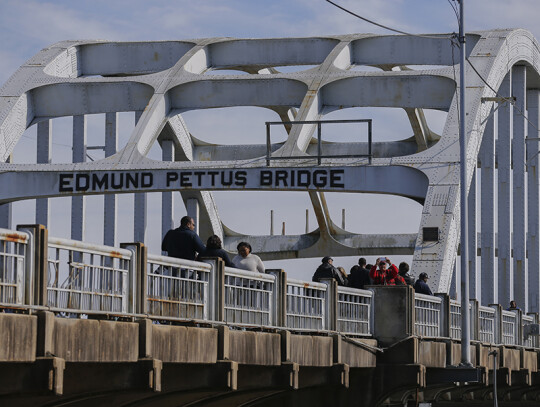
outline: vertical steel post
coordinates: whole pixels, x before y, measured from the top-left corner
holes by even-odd
[[[475,164],[473,171],[472,178],[467,199],[468,209],[468,224],[469,246],[469,263],[468,261],[469,269],[469,298],[478,299],[480,290],[481,281],[477,266],[477,218],[476,214],[477,200],[477,169]]]
[[[86,138],[87,140],[86,116],[82,115],[73,116],[73,154],[72,159],[73,163],[84,162],[86,161]],[[85,196],[72,196],[71,239],[76,240],[83,241],[85,233]]]
[[[162,239],[168,231],[174,227],[174,191],[169,191],[167,192],[162,192],[162,207],[161,234]],[[175,148],[173,140],[164,140],[161,142],[162,154],[162,161],[174,161],[175,152]]]
[[[308,234],[309,232],[309,211],[310,210],[306,209],[306,222],[305,233]]]
[[[271,236],[274,235],[274,212],[272,209],[270,212],[270,234]]]
[[[539,175],[540,131],[540,90],[527,90],[527,99],[529,126],[527,139],[531,139],[527,142],[527,196],[528,202],[527,206],[528,228],[527,238],[528,268],[535,271],[540,270],[540,246],[539,235],[540,213],[539,209],[540,201]],[[529,310],[532,312],[540,312],[540,276],[538,272],[532,272],[528,274],[529,296]]]
[[[143,192],[134,194],[134,241],[144,243],[145,239],[147,223],[147,194]],[[142,111],[135,111],[135,125],[137,125],[143,113]]]
[[[527,67],[523,65],[512,67],[512,94],[516,99],[513,115],[512,164],[513,186],[512,191],[513,197],[512,201],[513,223],[513,240],[512,244],[513,254],[513,271],[515,283],[514,288],[514,292],[511,299],[517,298],[524,302],[518,305],[524,312],[528,312],[528,276],[526,252],[526,221],[527,215],[526,211],[525,158],[525,140],[527,135],[526,108],[526,97]]]
[[[266,158],[267,166],[270,166],[271,148],[271,144],[270,127],[270,123],[268,122],[266,122],[266,141],[267,145]]]
[[[322,160],[321,158],[322,154],[322,150],[321,129],[321,124],[319,121],[317,124],[318,142],[318,155],[317,159],[318,165],[320,165]]]
[[[45,120],[37,124],[37,158],[36,162],[39,164],[50,164],[52,156],[52,120]],[[48,221],[50,216],[49,199],[47,198],[36,199],[36,212],[35,216],[36,224],[41,224],[48,228]]]
[[[497,138],[498,126],[498,115],[497,110],[493,110],[491,118],[488,121],[485,128],[481,146],[481,183],[480,204],[482,209],[481,214],[481,273],[482,277],[481,292],[481,299],[478,298],[481,304],[492,304],[497,302],[498,283],[497,272],[497,264],[495,254],[495,204],[496,206],[495,193],[495,142]]]
[[[468,311],[469,297],[468,260],[468,235],[467,222],[468,218],[467,203],[467,160],[466,149],[467,145],[465,124],[466,120],[465,107],[465,56],[466,44],[464,28],[464,0],[460,0],[460,21],[459,32],[460,54],[460,123],[460,167],[461,171],[460,178],[461,231],[461,309],[465,311],[462,314],[461,345],[461,363],[465,366],[472,366],[470,360],[470,316]]]
[[[372,120],[369,120],[368,123],[368,156],[369,154],[368,161],[370,165],[372,162]]]
[[[511,152],[512,148],[511,144],[513,129],[513,107],[511,103],[507,102],[499,107],[498,116],[499,121],[498,126],[499,129],[497,147],[497,162],[498,186],[497,195],[498,203],[497,207],[498,213],[497,247],[498,255],[498,291],[495,303],[508,304],[513,298],[513,292],[514,280],[512,271],[513,267],[511,255],[512,251],[513,238],[512,233],[512,196],[513,192],[511,170]],[[511,80],[512,72],[508,72],[499,89],[499,93],[505,96],[512,96]]]
[[[118,199],[116,194],[106,194],[104,197],[104,220],[103,241],[105,245],[114,247],[117,243],[117,238],[116,234],[117,230],[117,203]],[[118,115],[115,111],[111,113],[106,113],[105,120],[105,157],[109,157],[113,155],[117,152],[118,119]]]

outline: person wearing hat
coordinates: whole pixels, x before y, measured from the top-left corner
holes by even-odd
[[[423,272],[419,276],[418,280],[415,282],[414,287],[416,293],[428,295],[433,295],[433,294],[427,283],[428,277],[427,273]]]
[[[346,286],[348,282],[346,278],[333,266],[333,260],[330,256],[325,256],[322,260],[322,264],[318,267],[311,280],[315,282],[320,282],[320,280],[325,279],[329,279],[334,278],[339,286]]]

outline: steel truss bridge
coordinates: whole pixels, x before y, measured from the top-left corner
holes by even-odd
[[[36,199],[36,224],[50,225],[48,197],[72,196],[71,239],[84,240],[85,194],[104,194],[104,245],[116,246],[117,193],[135,192],[133,241],[145,242],[147,204],[145,192],[162,191],[162,232],[171,228],[174,193],[179,192],[190,215],[197,219],[201,236],[220,235],[230,250],[241,240],[248,240],[263,259],[319,257],[322,252],[337,256],[388,253],[412,254],[414,273],[429,272],[435,292],[449,292],[459,246],[459,162],[457,72],[452,44],[447,34],[424,37],[357,34],[307,38],[245,39],[219,38],[155,42],[64,41],[47,47],[23,64],[0,89],[0,197],[3,227],[10,228],[10,205],[17,200]],[[540,302],[539,182],[538,177],[540,76],[539,44],[528,31],[517,29],[467,33],[466,127],[470,220],[470,253],[479,253],[470,262],[471,297],[486,303],[503,303],[518,298],[524,311],[538,311]],[[222,223],[211,191],[220,189],[257,190],[294,190],[308,192],[318,223],[317,231],[297,236],[245,236],[231,230]],[[417,233],[406,235],[377,235],[355,234],[341,229],[331,219],[324,194],[328,191],[392,194],[408,197],[424,204]],[[188,110],[257,105],[277,112],[288,134],[286,142],[271,145],[271,162],[266,164],[266,145],[208,145],[192,136],[181,115]],[[339,159],[340,155],[367,155],[369,145],[364,142],[347,143],[323,142],[322,151],[325,157],[317,164],[316,125],[307,122],[321,120],[333,110],[354,107],[387,107],[404,109],[411,124],[402,141],[373,143],[372,157]],[[51,120],[73,116],[73,163],[51,163]],[[105,159],[86,163],[86,115],[105,113]],[[11,154],[27,127],[37,125],[37,153],[35,165],[11,162]],[[125,147],[118,148],[117,120],[119,112],[135,112],[136,126]],[[442,135],[433,133],[425,119],[424,108],[448,112]],[[156,141],[162,149],[162,161],[151,160],[146,156]],[[204,75],[210,70],[240,70],[249,75]],[[291,73],[281,72],[275,67],[309,65],[309,70]],[[380,71],[354,71],[357,66],[378,67]],[[263,170],[273,181],[263,184]]]

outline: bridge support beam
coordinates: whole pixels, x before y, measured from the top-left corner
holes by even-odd
[[[146,234],[147,222],[147,193],[134,193],[134,241],[144,243]],[[142,111],[135,111],[135,125],[137,125],[143,113]]]
[[[36,162],[39,164],[50,164],[52,161],[52,120],[48,120],[37,123],[37,157]],[[36,224],[41,224],[48,227],[50,213],[49,204],[49,198],[41,198],[36,200],[36,216],[35,218]]]
[[[498,201],[498,232],[497,236],[498,244],[498,296],[493,303],[507,304],[512,299],[514,286],[514,281],[512,269],[512,260],[511,256],[512,242],[512,185],[511,162],[513,124],[513,106],[509,103],[499,106],[498,125],[498,143],[497,147],[498,157],[498,189],[497,193]],[[499,89],[499,93],[505,96],[512,96],[512,72],[508,72]]]
[[[498,132],[498,111],[494,110],[486,125],[480,149],[481,171],[481,192],[480,204],[482,209],[481,214],[481,273],[482,277],[481,294],[481,298],[477,298],[483,304],[491,304],[497,302],[498,290],[498,285],[497,264],[495,260],[495,207],[496,203],[495,196],[495,142]]]
[[[87,135],[86,116],[82,115],[77,116],[73,116],[73,163],[81,163],[86,161],[86,151]],[[85,196],[73,196],[72,199],[71,234],[71,239],[76,240],[84,241],[85,237]]]
[[[528,312],[528,273],[526,253],[526,227],[527,217],[526,206],[525,163],[525,140],[527,136],[526,97],[527,67],[522,65],[512,67],[512,95],[517,99],[513,108],[513,129],[512,150],[513,186],[512,190],[513,202],[513,234],[512,238],[513,260],[513,278],[515,282],[514,293],[510,292],[510,300],[517,298],[521,299],[520,307],[524,312]]]
[[[528,229],[527,238],[528,268],[533,271],[528,274],[528,280],[529,312],[540,312],[540,275],[537,270],[540,270],[540,240],[539,235],[540,215],[539,208],[540,204],[539,175],[539,163],[540,141],[534,139],[540,138],[540,94],[540,90],[528,90],[527,95],[528,119],[529,121],[527,138],[531,139],[526,143],[527,153],[527,207]]]
[[[174,228],[174,197],[173,192],[161,192],[162,200],[162,212],[161,235],[162,239],[164,237],[168,230]],[[174,161],[175,153],[175,148],[174,141],[170,140],[164,140],[161,142],[162,154],[162,161]],[[199,226],[196,224],[197,228]]]
[[[118,200],[116,194],[106,194],[104,197],[104,230],[103,241],[105,245],[112,246],[116,246],[117,242],[117,204]],[[118,113],[106,113],[105,120],[105,157],[109,157],[113,155],[117,152],[118,128]]]

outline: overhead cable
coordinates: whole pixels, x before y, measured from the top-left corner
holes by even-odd
[[[409,36],[424,38],[438,39],[451,38],[447,35],[433,36],[429,36],[409,33],[404,31],[392,28],[376,22],[365,17],[359,15],[341,6],[330,0],[326,0],[327,2],[344,11],[347,13],[352,15],[362,20],[379,27],[390,31],[402,34]]]

